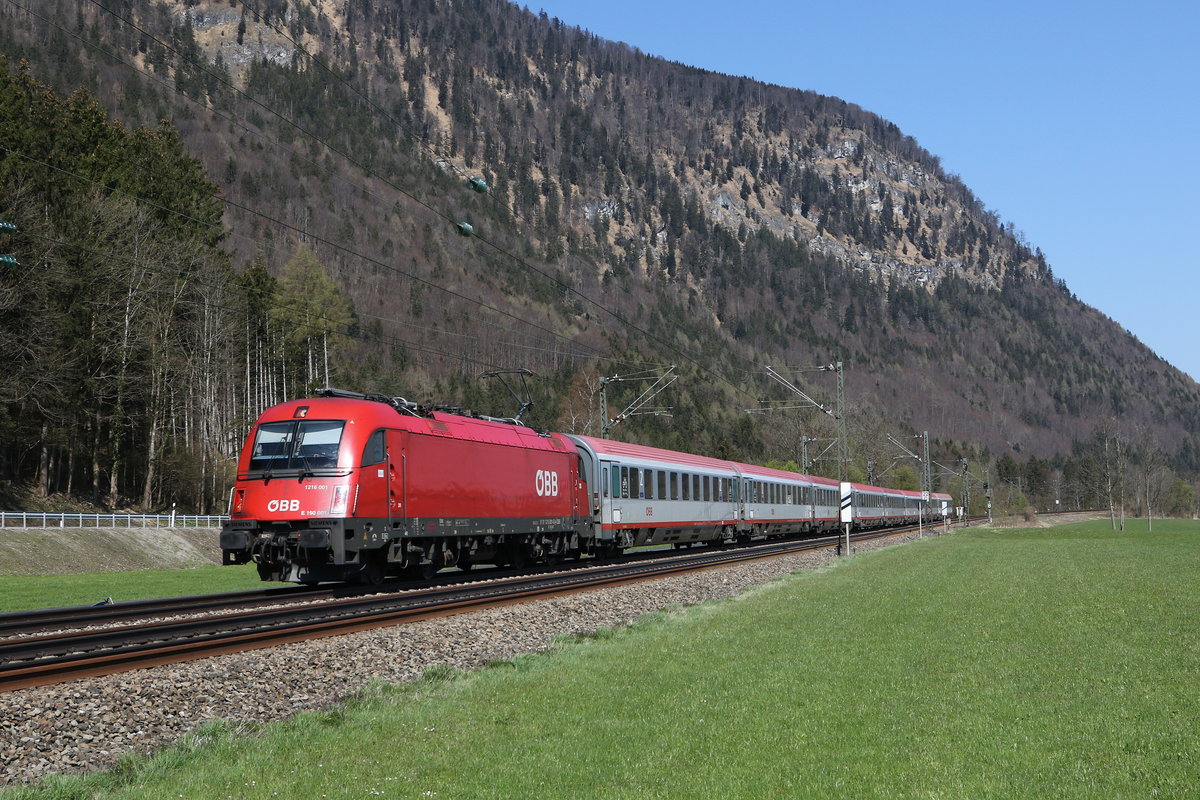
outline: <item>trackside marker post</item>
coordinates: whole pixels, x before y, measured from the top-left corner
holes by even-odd
[[[853,496],[852,485],[848,482],[840,482],[841,506],[840,504],[841,514],[840,519],[844,527],[844,539],[843,543],[839,548],[842,555],[850,556],[850,531],[853,520],[853,507],[852,502]]]

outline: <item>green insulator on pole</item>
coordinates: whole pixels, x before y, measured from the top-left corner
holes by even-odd
[[[0,221],[0,233],[16,233],[20,229],[13,223],[5,221]]]
[[[13,256],[9,255],[0,255],[0,266],[20,266],[20,262]]]
[[[467,182],[470,188],[475,191],[482,194],[488,192],[488,186],[485,180],[480,177],[473,177]]]
[[[470,236],[474,233],[474,229],[472,225],[465,221],[461,221],[455,224],[460,235],[466,236]]]

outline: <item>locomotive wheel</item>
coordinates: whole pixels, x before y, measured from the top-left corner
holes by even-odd
[[[378,586],[384,582],[385,574],[384,564],[381,558],[370,557],[366,561],[359,573],[355,577],[355,582],[363,585]]]

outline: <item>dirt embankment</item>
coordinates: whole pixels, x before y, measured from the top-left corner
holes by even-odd
[[[0,528],[0,574],[66,574],[73,573],[187,568],[220,563],[219,529],[204,528]]]

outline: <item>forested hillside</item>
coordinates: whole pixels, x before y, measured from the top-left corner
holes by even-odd
[[[1118,477],[1155,502],[1173,490],[1181,502],[1200,465],[1200,388],[1058,282],[1042,254],[895,125],[842,100],[667,63],[500,1],[174,2],[57,2],[0,8],[0,53],[6,54],[0,126],[0,216],[22,229],[0,248],[21,262],[0,277],[0,324],[7,372],[0,379],[0,477],[115,504],[220,506],[232,454],[248,420],[264,405],[329,383],[511,413],[513,400],[502,386],[475,377],[486,369],[523,366],[535,369],[533,422],[541,427],[596,428],[596,378],[676,365],[681,377],[661,399],[673,416],[636,417],[617,430],[621,437],[760,461],[801,461],[803,440],[832,437],[834,423],[816,410],[761,417],[745,411],[787,396],[764,369],[844,363],[853,476],[879,475],[898,454],[885,438],[930,431],[935,458],[956,468],[960,456],[1043,504],[1055,497],[1096,505]],[[791,373],[830,407],[835,387],[828,374]],[[613,384],[614,414],[645,384]],[[1153,481],[1124,476],[1120,465],[1137,461]],[[836,475],[838,465],[820,460],[810,469]],[[912,480],[903,460],[892,477]]]

